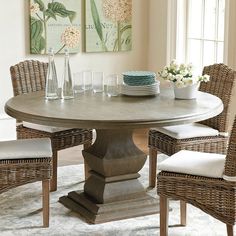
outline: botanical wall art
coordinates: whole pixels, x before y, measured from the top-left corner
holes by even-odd
[[[34,54],[44,54],[48,53],[49,48],[52,47],[55,53],[64,53],[64,48],[68,48],[70,53],[75,53],[79,51],[79,44],[81,36],[80,29],[81,5],[81,1],[77,0],[30,0],[30,52]]]
[[[118,51],[126,51],[131,50],[132,46],[132,26],[131,22],[132,12],[132,0],[85,0],[85,34],[86,32],[85,41],[85,48],[86,52],[95,52]]]

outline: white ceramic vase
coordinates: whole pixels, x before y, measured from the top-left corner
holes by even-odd
[[[198,91],[200,84],[200,82],[196,83],[192,85],[186,87],[180,88],[176,87],[175,84],[173,84],[174,92],[176,100],[177,99],[196,99],[197,97]]]

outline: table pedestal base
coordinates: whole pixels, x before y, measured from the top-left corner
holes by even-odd
[[[147,194],[145,196],[137,198],[131,200],[127,200],[115,202],[104,204],[96,204],[91,198],[81,191],[73,191],[68,194],[68,196],[62,196],[59,200],[62,204],[73,211],[78,213],[87,221],[94,224],[107,222],[117,220],[125,219],[134,217],[147,215],[154,214],[159,212],[159,201],[155,198],[152,197]]]
[[[148,195],[139,180],[140,175],[138,173],[142,168],[146,160],[146,154],[141,151],[134,143],[132,137],[132,130],[115,129],[117,130],[97,130],[97,137],[95,143],[90,147],[82,152],[87,164],[91,170],[89,178],[86,181],[84,187],[84,192],[71,192],[65,197],[60,198],[60,202],[72,210],[77,212],[91,223],[99,223],[145,215],[157,213],[158,211],[158,203],[156,199]]]

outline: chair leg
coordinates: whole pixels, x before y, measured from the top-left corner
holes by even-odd
[[[156,184],[157,167],[157,150],[152,148],[149,148],[149,187],[150,187],[154,188]]]
[[[42,200],[43,216],[43,227],[49,227],[49,202],[50,194],[49,196],[50,190],[49,192],[50,184],[50,180],[46,179],[48,180],[43,180],[42,183],[42,194],[43,202]]]
[[[50,182],[50,191],[56,191],[57,189],[57,172],[58,158],[57,151],[53,151],[53,159],[52,170],[53,168],[52,173],[52,178]]]
[[[89,172],[91,169],[86,162],[84,158],[84,166],[85,180],[86,180],[90,177],[90,173]]]
[[[182,226],[186,226],[187,211],[187,206],[186,202],[181,200],[180,203],[180,223]]]
[[[83,146],[84,150],[88,148],[92,145],[92,140],[89,141],[85,143],[84,144]]]
[[[168,223],[169,207],[169,203],[167,198],[163,196],[160,196],[160,236],[168,236]]]
[[[88,179],[90,175],[89,171],[91,170],[87,163],[86,162],[84,158],[84,168],[85,180],[87,180]],[[84,150],[88,148],[92,145],[92,141],[91,141],[84,143]]]
[[[228,225],[227,223],[226,227],[227,225],[227,235],[230,236],[234,236],[234,234],[233,225]]]

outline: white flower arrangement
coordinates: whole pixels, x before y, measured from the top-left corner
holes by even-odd
[[[165,66],[163,70],[160,72],[159,73],[160,77],[167,81],[171,81],[171,82],[175,83],[176,87],[181,88],[193,85],[194,84],[201,82],[207,82],[210,80],[210,76],[205,74],[206,75],[200,76],[193,76],[192,72],[193,68],[192,64],[191,63],[186,65],[184,64],[177,64],[175,60],[172,60],[169,66]]]

